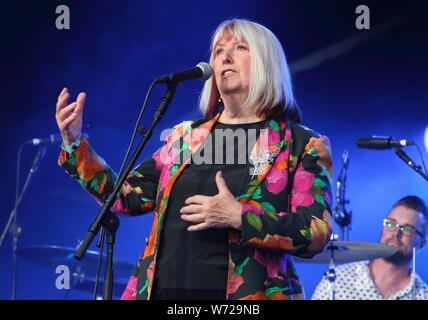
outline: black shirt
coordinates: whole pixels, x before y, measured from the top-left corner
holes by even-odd
[[[241,124],[225,124],[217,122],[214,126],[211,134],[192,158],[191,162],[177,179],[171,191],[168,209],[165,214],[164,229],[161,233],[156,268],[154,287],[152,295],[153,299],[225,299],[228,265],[228,228],[214,228],[198,231],[186,231],[190,223],[180,219],[180,209],[185,205],[184,201],[191,196],[198,195],[215,196],[218,192],[215,180],[216,174],[220,169],[229,189],[234,196],[238,196],[251,177],[248,157],[260,132],[264,127],[264,120],[255,123]]]

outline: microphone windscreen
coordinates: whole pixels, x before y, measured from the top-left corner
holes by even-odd
[[[379,150],[388,149],[390,146],[390,142],[391,138],[390,137],[386,137],[372,136],[374,137],[367,138],[363,138],[357,139],[356,144],[358,147],[362,148],[375,149]]]
[[[205,81],[206,80],[210,78],[212,74],[212,70],[210,65],[208,63],[204,62],[201,62],[197,64],[197,67],[201,69],[203,73],[202,77],[200,79]]]

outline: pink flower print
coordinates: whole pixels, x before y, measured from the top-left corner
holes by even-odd
[[[280,134],[279,132],[274,130],[271,128],[267,128],[264,133],[265,134],[268,136],[267,144],[269,145],[276,144],[280,142]],[[266,140],[262,141],[265,142]]]
[[[297,206],[310,206],[314,202],[314,198],[311,192],[311,189],[313,185],[314,179],[314,174],[308,172],[303,168],[301,162],[297,168],[294,180],[291,199],[292,211],[295,213]]]
[[[257,215],[263,215],[265,213],[264,210],[261,209],[248,204],[242,203],[242,210],[241,214],[243,214],[248,211],[252,211],[253,212]]]
[[[138,277],[132,276],[131,276],[127,284],[127,286],[121,297],[121,300],[135,300],[136,298],[136,288],[138,280]]]
[[[287,182],[288,174],[288,168],[287,161],[289,153],[289,149],[279,155],[275,160],[274,164],[265,179],[265,185],[268,191],[272,193],[277,194],[284,190]]]
[[[160,190],[164,189],[170,176],[171,170],[174,164],[174,160],[176,157],[179,150],[176,148],[172,148],[169,153],[165,153],[163,157],[162,158],[162,162],[164,165],[163,169],[161,173],[159,183],[160,181]]]
[[[166,147],[167,146],[164,146],[155,153],[152,157],[155,161],[155,168],[153,168],[157,171],[161,171],[163,167],[164,163],[162,163],[161,159],[163,158],[162,155],[162,154],[166,152],[164,151]]]
[[[227,284],[227,294],[235,294],[238,289],[244,282],[244,281],[243,277],[239,274],[234,273],[228,281]]]
[[[273,256],[273,254],[271,259],[266,259],[259,249],[256,249],[254,255],[254,259],[257,261],[266,268],[267,272],[269,278],[283,278],[278,276],[278,275],[281,270],[281,265],[280,261],[279,256]]]

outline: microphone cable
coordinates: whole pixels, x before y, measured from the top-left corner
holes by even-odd
[[[419,153],[420,157],[422,161],[423,166],[425,171],[425,174],[428,175],[428,173],[424,160],[423,155],[419,146],[417,143],[414,143],[414,144],[416,147]]]
[[[132,134],[131,140],[126,153],[118,174],[117,177],[121,176],[124,168],[126,164],[128,161],[129,155],[133,147],[135,138],[139,127],[141,122],[142,117],[146,107],[147,102],[154,85],[156,84],[156,80],[154,80],[151,84],[146,94],[145,100],[144,100],[142,108],[141,107],[140,113],[138,117]]]
[[[133,147],[136,135],[143,115],[146,107],[147,102],[154,85],[156,84],[155,79],[151,84],[148,90],[144,101],[135,125],[128,148],[118,174],[116,178],[120,177],[122,174],[126,164],[128,161],[129,155]],[[99,254],[96,272],[95,277],[95,281],[93,293],[93,299],[96,300],[97,298],[98,285],[100,276],[101,267],[103,256],[104,246],[105,228],[103,227],[101,231],[100,237],[97,246],[99,249]],[[116,179],[114,186],[116,186],[118,179]]]

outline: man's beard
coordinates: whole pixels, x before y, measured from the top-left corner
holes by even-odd
[[[382,258],[386,261],[396,265],[405,265],[409,264],[413,257],[413,253],[412,251],[408,252],[404,252],[403,249],[403,244],[399,239],[393,238],[389,238],[383,243],[388,244],[389,244],[390,240],[392,240],[398,243],[399,245],[395,254],[391,256]]]

